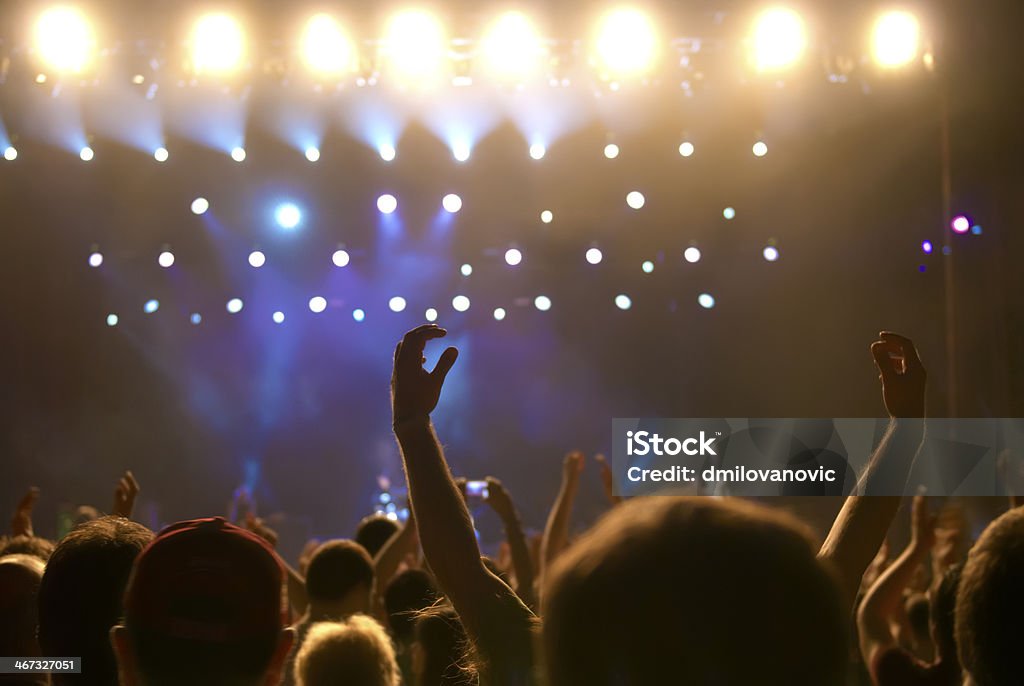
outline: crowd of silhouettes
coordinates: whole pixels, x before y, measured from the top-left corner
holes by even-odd
[[[685,496],[619,498],[607,460],[570,451],[561,464],[561,485],[540,536],[529,537],[510,494],[496,477],[486,478],[486,501],[502,522],[505,541],[498,560],[482,556],[466,497],[466,481],[453,477],[431,419],[459,351],[447,347],[433,371],[424,367],[424,347],[447,332],[432,323],[407,332],[395,350],[391,388],[393,425],[407,480],[410,514],[404,525],[377,514],[362,521],[352,538],[312,542],[293,567],[276,552],[277,534],[248,508],[221,516],[178,522],[155,533],[131,518],[140,487],[130,470],[119,479],[110,515],[80,508],[80,522],[57,542],[34,535],[32,515],[39,489],[30,489],[16,508],[9,534],[0,539],[0,656],[81,657],[80,674],[0,674],[0,684],[88,684],[98,686],[397,686],[480,685],[503,686],[741,686],[922,685],[1019,686],[1024,683],[1024,656],[1018,622],[1024,615],[1024,511],[1011,496],[1010,507],[972,542],[953,501],[871,494],[873,482],[905,483],[924,440],[926,371],[911,340],[886,331],[870,346],[890,423],[861,476],[858,492],[847,496],[824,537],[781,508],[740,498]],[[587,463],[599,468],[609,510],[584,532],[570,532],[572,506]],[[903,506],[911,510],[909,533],[892,524]],[[897,556],[889,554],[904,532],[908,542]]]

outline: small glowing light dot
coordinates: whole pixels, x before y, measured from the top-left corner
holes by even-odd
[[[627,194],[626,199],[627,205],[631,208],[637,210],[641,209],[645,203],[645,197],[640,191],[632,191]]]
[[[230,156],[233,160],[237,162],[243,162],[246,158],[246,152],[244,148],[240,147],[236,147],[231,150]]]
[[[332,261],[334,265],[340,268],[347,266],[350,261],[350,255],[345,249],[337,249],[332,255]]]
[[[707,293],[703,293],[698,296],[698,303],[702,308],[709,309],[713,308],[715,304],[715,300],[713,296]]]
[[[540,217],[542,222],[549,225],[553,220],[553,213],[549,210],[545,210],[541,212]]]
[[[141,74],[135,74],[132,78],[132,83],[136,85],[142,85],[145,81],[145,77]]]
[[[452,305],[455,310],[460,312],[464,312],[468,310],[470,306],[470,302],[469,298],[463,295],[456,295],[452,301]]]
[[[94,157],[94,152],[90,147],[86,146],[81,148],[79,156],[80,156],[80,159],[87,162],[92,160]]]
[[[191,205],[191,211],[197,215],[203,215],[209,208],[209,201],[202,197],[195,198]]]
[[[280,311],[275,311],[272,315],[272,319],[274,323],[279,324],[283,323],[285,319],[284,313]]]
[[[260,268],[265,264],[266,260],[265,254],[262,251],[256,250],[249,253],[248,260],[249,264],[254,268]]]
[[[595,247],[594,247],[587,250],[585,256],[587,262],[593,265],[599,264],[603,260],[603,255],[601,250]]]
[[[169,251],[164,251],[159,254],[158,259],[158,265],[164,268],[169,268],[174,264],[175,258],[173,254]]]
[[[685,141],[680,144],[678,150],[680,155],[684,157],[692,156],[695,150],[694,146],[690,141]]]
[[[626,310],[630,309],[632,305],[632,302],[628,295],[620,294],[615,297],[615,304],[618,308],[622,310]]]
[[[226,309],[228,313],[232,314],[236,314],[240,312],[243,308],[243,301],[238,298],[231,298],[226,304]]]
[[[426,321],[431,322],[437,321],[438,315],[438,311],[434,308],[428,308],[425,312],[425,317]]]
[[[8,146],[4,151],[3,156],[5,160],[9,161],[13,161],[17,158],[18,154],[17,150],[12,146]]]
[[[947,245],[942,247],[942,254],[946,256],[948,256],[952,254],[952,247]]]
[[[529,154],[532,159],[536,160],[540,160],[545,156],[546,152],[546,148],[543,144],[539,143],[535,143],[530,146],[529,150]]]
[[[649,260],[642,262],[641,268],[643,272],[648,274],[653,272],[655,266],[653,262]]]
[[[388,144],[381,144],[378,149],[379,154],[382,160],[390,162],[394,160],[396,156],[396,149],[392,145]]]
[[[117,325],[119,321],[118,315],[111,313],[106,318],[106,322],[107,326],[112,327]]]
[[[311,146],[306,148],[304,154],[306,159],[311,162],[317,162],[320,158],[320,153],[319,149],[313,146]]]
[[[399,296],[393,296],[389,301],[389,308],[394,312],[402,312],[406,307],[406,301],[403,297]]]
[[[457,142],[452,145],[452,153],[455,160],[459,162],[464,162],[468,160],[471,154],[470,146],[464,142]]]
[[[314,296],[309,301],[308,305],[310,310],[314,313],[321,313],[327,308],[327,299],[321,296]]]
[[[39,84],[45,83],[47,79],[47,75],[43,73],[39,73],[35,78],[35,82]]]
[[[104,259],[102,254],[98,252],[94,252],[88,257],[88,262],[89,266],[94,268],[98,267],[102,265]]]
[[[462,207],[462,199],[456,194],[451,193],[444,196],[442,200],[442,205],[443,209],[450,213],[457,213]]]
[[[154,151],[153,155],[154,159],[158,162],[165,162],[169,158],[169,154],[166,148],[160,147]]]
[[[701,258],[701,251],[696,246],[692,246],[684,249],[684,259],[689,263],[694,263],[698,262]]]
[[[192,313],[190,316],[190,323],[195,326],[199,325],[202,321],[202,317],[200,313]]]
[[[765,260],[771,262],[777,261],[780,255],[779,250],[774,246],[769,245],[764,248],[762,253]]]
[[[471,275],[473,271],[473,266],[467,263],[460,266],[460,272],[463,276],[467,277]]]
[[[301,211],[294,203],[284,203],[278,206],[275,211],[275,220],[280,227],[289,230],[296,228],[301,220]]]
[[[723,217],[727,220],[731,220],[736,216],[736,212],[734,208],[730,207],[726,207],[723,211]]]
[[[547,311],[551,309],[552,303],[549,297],[542,295],[538,295],[535,299],[534,303],[536,308],[541,311]]]
[[[505,261],[510,266],[515,266],[521,263],[523,257],[521,251],[515,248],[509,248],[505,254]]]
[[[503,320],[506,316],[506,312],[504,308],[499,307],[494,310],[493,315],[494,319],[498,321]]]
[[[152,299],[147,301],[144,305],[144,313],[150,314],[156,312],[159,308],[159,300]]]
[[[768,151],[767,145],[762,141],[757,141],[752,147],[753,154],[757,157],[762,157],[766,155]]]
[[[355,309],[352,314],[353,318],[356,322],[362,322],[365,318],[365,314],[364,310],[360,309]]]
[[[380,212],[384,214],[392,214],[397,208],[397,199],[392,194],[382,194],[377,201],[377,207]]]
[[[610,143],[605,146],[604,151],[604,156],[608,159],[612,159],[616,158],[619,154],[619,148],[616,144]]]
[[[974,235],[981,235],[983,231],[982,227],[979,225],[973,225],[971,228],[971,233]]]
[[[933,249],[933,244],[928,240],[924,240],[921,245],[922,251],[927,254],[932,253]]]
[[[970,220],[964,215],[958,215],[952,220],[951,225],[954,232],[959,233],[966,233],[970,228]]]

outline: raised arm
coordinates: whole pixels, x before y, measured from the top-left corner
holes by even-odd
[[[614,481],[611,467],[603,454],[597,454],[594,461],[597,463],[604,493],[609,505],[613,507],[622,501],[622,496],[614,495]]]
[[[901,495],[875,495],[879,493],[900,493],[905,486],[912,464],[924,438],[926,372],[911,340],[893,333],[881,332],[879,340],[872,344],[871,351],[880,376],[884,403],[891,419],[888,428],[862,476],[860,489],[865,495],[851,495],[845,501],[818,555],[832,562],[839,573],[847,606],[852,609],[862,576],[881,545],[901,501]]]
[[[919,566],[924,563],[934,543],[935,535],[935,518],[929,516],[925,497],[917,494],[913,501],[911,542],[896,560],[878,579],[865,594],[857,613],[857,624],[860,650],[865,663],[870,670],[878,654],[887,649],[897,645],[890,626],[902,610],[902,592],[910,584]]]
[[[115,490],[113,507],[111,513],[112,515],[130,519],[132,516],[136,499],[140,491],[139,485],[133,474],[130,470],[126,470],[119,480]]]
[[[12,517],[11,526],[11,536],[33,536],[34,532],[32,514],[35,504],[39,497],[40,491],[39,487],[31,487],[19,502]]]
[[[374,567],[375,587],[373,595],[373,610],[382,621],[386,620],[387,614],[384,601],[384,595],[388,584],[403,561],[411,554],[416,554],[419,544],[415,518],[410,508],[409,516],[403,527],[390,537],[374,558]]]
[[[542,539],[540,569],[542,583],[548,570],[556,558],[567,546],[571,513],[578,488],[579,480],[584,464],[584,454],[578,451],[573,451],[566,455],[563,462],[562,479],[560,488],[548,517]]]
[[[501,519],[509,546],[516,579],[516,593],[527,606],[536,608],[536,600],[534,588],[534,571],[522,525],[516,508],[508,492],[500,481],[493,477],[486,477],[488,492],[486,501]]]

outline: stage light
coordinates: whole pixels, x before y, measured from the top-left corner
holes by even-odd
[[[81,160],[87,162],[91,161],[94,157],[94,152],[91,147],[87,146],[83,146],[80,151],[79,156]]]
[[[240,147],[235,147],[231,150],[230,155],[233,160],[237,162],[243,162],[246,158],[246,152],[244,148]]]
[[[933,252],[933,245],[931,241],[926,240],[921,243],[922,250],[924,253],[929,254]]]
[[[734,208],[730,207],[726,207],[723,211],[723,217],[727,220],[731,220],[736,216],[736,212]]]
[[[613,159],[617,157],[619,153],[619,148],[616,144],[610,143],[605,146],[604,151],[604,156],[608,159]]]
[[[762,13],[756,21],[752,39],[753,60],[757,71],[773,71],[788,67],[798,62],[803,55],[807,44],[807,39],[804,21],[798,13],[788,8],[772,8]]]
[[[265,264],[266,260],[265,254],[261,251],[255,250],[249,254],[248,259],[249,264],[254,268],[260,268]]]
[[[305,148],[304,154],[307,160],[311,162],[317,162],[320,158],[320,152],[318,148],[312,146]]]
[[[632,302],[628,295],[620,294],[615,297],[615,304],[618,308],[622,310],[626,310],[630,309],[632,305]]]
[[[308,305],[310,310],[314,313],[323,313],[327,306],[327,299],[321,296],[314,296],[309,301]]]
[[[93,252],[88,259],[88,263],[90,267],[96,268],[102,265],[104,259],[102,254],[98,252]]]
[[[516,248],[509,248],[505,254],[505,261],[510,266],[515,266],[521,263],[523,256],[520,250]]]
[[[272,315],[272,321],[277,324],[283,323],[285,319],[284,313],[280,311],[275,311]]]
[[[654,263],[649,260],[642,262],[641,268],[643,272],[649,274],[653,272],[655,267]]]
[[[539,143],[535,143],[530,146],[529,150],[529,154],[532,159],[536,160],[540,160],[545,156],[546,152],[546,148],[543,144]]]
[[[549,297],[544,295],[540,295],[535,298],[534,304],[536,308],[541,311],[547,311],[551,309],[552,303]]]
[[[203,215],[209,208],[209,203],[204,197],[196,197],[191,204],[191,211],[197,215]]]
[[[154,150],[153,157],[158,162],[164,162],[168,159],[169,155],[168,151],[164,147],[160,147]]]
[[[447,43],[441,23],[433,16],[421,10],[407,10],[394,15],[390,21],[383,41],[384,53],[389,66],[401,76],[411,79],[421,80],[437,76],[441,70],[447,52]]]
[[[768,151],[767,145],[762,141],[758,141],[753,144],[752,149],[753,154],[757,157],[762,157],[766,155]]]
[[[703,293],[698,296],[698,303],[701,307],[705,309],[709,309],[713,308],[715,304],[715,300],[713,296],[707,293]]]
[[[425,317],[426,321],[431,322],[435,322],[438,317],[438,311],[434,308],[428,308],[425,312]]]
[[[647,71],[652,67],[656,59],[658,50],[658,40],[654,25],[650,18],[640,11],[632,8],[618,8],[605,15],[600,22],[595,43],[595,52],[600,66],[614,76],[627,76],[639,74]]]
[[[38,53],[44,63],[51,68],[63,72],[80,72],[90,63],[95,53],[96,43],[95,35],[89,22],[79,10],[64,6],[49,8],[41,14],[35,25],[35,42]]]
[[[463,295],[456,295],[452,301],[452,305],[455,310],[459,312],[464,312],[468,310],[470,306],[470,302],[469,298]]]
[[[493,315],[494,319],[498,321],[502,321],[506,316],[506,312],[504,308],[499,307],[494,310]]]
[[[914,60],[918,54],[920,41],[920,26],[916,17],[908,11],[897,10],[885,12],[877,19],[872,32],[872,54],[876,64],[883,68],[890,69],[905,66]]]
[[[353,310],[352,317],[357,322],[362,322],[365,318],[365,314],[364,310],[356,308],[358,309]]]
[[[326,75],[338,75],[351,70],[356,64],[356,51],[352,42],[334,19],[327,14],[319,13],[310,18],[306,25],[302,38],[302,54],[306,65],[311,71]]]
[[[161,267],[165,268],[169,268],[174,264],[175,258],[172,252],[168,251],[162,251],[158,256],[157,262]]]
[[[396,155],[396,149],[392,145],[388,144],[381,144],[378,149],[379,154],[382,160],[390,162],[395,159]]]
[[[701,251],[696,246],[692,246],[685,249],[683,255],[685,260],[689,263],[697,263],[701,258]]]
[[[107,315],[106,319],[106,323],[108,327],[113,327],[117,325],[119,321],[118,315],[112,313]]]
[[[403,311],[406,307],[406,301],[403,297],[399,296],[393,296],[389,301],[389,307],[392,311],[397,313]]]
[[[769,245],[764,248],[762,253],[765,260],[771,262],[777,261],[780,255],[779,250],[774,246]]]
[[[190,42],[192,68],[197,73],[226,74],[239,68],[242,64],[245,54],[245,41],[242,29],[238,22],[226,14],[215,13],[201,16],[193,26]]]
[[[382,194],[377,201],[377,207],[380,212],[384,214],[392,214],[397,208],[397,200],[392,194]]]
[[[541,39],[529,19],[520,12],[510,11],[499,16],[486,31],[481,41],[481,51],[484,64],[493,75],[500,78],[521,78],[527,76],[536,70],[542,49]]]
[[[442,206],[448,213],[458,213],[462,207],[462,200],[457,194],[446,194],[442,200]]]
[[[236,314],[240,312],[243,308],[243,301],[238,298],[231,298],[226,304],[226,309],[228,313],[232,314]]]
[[[332,255],[332,261],[335,266],[342,268],[348,265],[350,261],[350,255],[345,249],[337,249]]]
[[[645,197],[640,191],[632,191],[627,194],[626,199],[627,205],[631,208],[637,210],[641,209],[645,203]]]
[[[683,141],[680,145],[678,149],[680,155],[684,157],[692,156],[695,150],[694,145],[687,141]]]
[[[459,162],[465,162],[470,158],[471,152],[471,148],[469,144],[463,141],[457,141],[452,144],[452,153],[455,160]]]
[[[982,226],[976,224],[971,226],[971,233],[974,235],[981,235],[983,232]]]
[[[473,270],[472,266],[467,263],[460,266],[460,272],[464,277],[468,277],[472,274]]]
[[[586,251],[585,256],[586,261],[591,264],[594,265],[598,264],[602,261],[603,257],[602,251],[596,247],[592,247]]]
[[[553,213],[549,210],[545,210],[541,212],[540,217],[542,222],[549,225],[553,220]]]
[[[159,301],[155,299],[151,299],[146,302],[143,309],[146,314],[151,314],[156,312],[159,308]]]
[[[301,220],[301,211],[295,204],[288,202],[278,205],[275,211],[275,220],[280,227],[289,230],[296,228]]]
[[[8,161],[13,161],[17,159],[18,153],[16,149],[12,145],[5,148],[3,155],[4,159]]]
[[[956,215],[951,222],[951,227],[954,232],[961,234],[968,232],[970,229],[971,223],[968,217],[964,215]]]
[[[192,313],[190,316],[190,323],[195,326],[197,326],[202,322],[202,317],[200,313]]]

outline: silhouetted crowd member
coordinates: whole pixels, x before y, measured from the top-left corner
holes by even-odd
[[[422,569],[407,569],[395,575],[388,583],[384,595],[384,602],[388,625],[395,643],[396,657],[405,683],[412,684],[411,648],[415,635],[415,629],[418,613],[432,606],[438,599],[436,587],[430,575]]]
[[[32,555],[45,562],[52,554],[56,544],[46,539],[28,535],[18,535],[0,539],[0,556],[6,555],[23,554]]]
[[[318,622],[311,627],[298,653],[295,664],[295,681],[298,686],[399,686],[401,680],[391,640],[379,623],[367,616],[356,614],[340,622]]]
[[[441,604],[430,607],[419,613],[415,621],[414,638],[411,650],[411,669],[413,676],[406,681],[407,686],[469,686],[477,682],[472,668],[470,651],[465,632],[458,615],[450,605]]]
[[[37,596],[44,569],[44,562],[35,556],[24,554],[0,555],[0,655],[32,658],[41,656],[37,638]],[[45,674],[35,675],[0,674],[0,684],[31,686],[49,683]]]
[[[399,530],[399,526],[396,522],[385,515],[378,513],[365,517],[358,525],[354,540],[366,550],[371,558],[375,558],[382,548]]]

